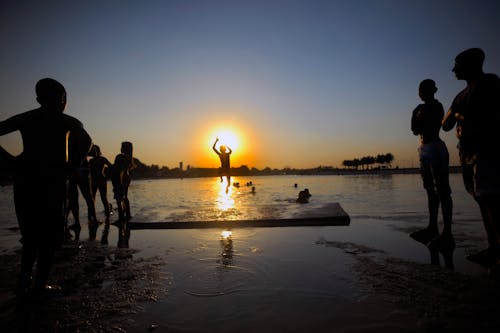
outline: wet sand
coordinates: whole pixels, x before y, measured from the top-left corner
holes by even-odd
[[[442,255],[432,257],[424,246],[413,241],[407,234],[416,227],[410,225],[405,228],[388,222],[354,219],[349,227],[304,227],[256,229],[249,230],[233,229],[231,238],[222,238],[220,229],[206,230],[133,230],[128,248],[122,248],[116,227],[111,226],[108,244],[101,244],[101,239],[89,240],[87,228],[82,229],[81,240],[67,243],[59,253],[50,281],[62,287],[62,291],[46,297],[33,298],[20,307],[13,294],[20,259],[18,245],[0,255],[2,270],[0,274],[0,315],[2,332],[30,331],[69,332],[235,332],[301,332],[309,330],[320,332],[449,332],[499,331],[500,319],[496,314],[500,304],[500,284],[498,278],[490,277],[485,270],[462,260],[466,252],[480,248],[483,243],[480,231],[476,234],[456,225],[457,249],[452,257],[453,269]]]

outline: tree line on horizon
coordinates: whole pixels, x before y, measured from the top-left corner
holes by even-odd
[[[341,163],[344,167],[358,170],[360,167],[365,169],[369,169],[372,165],[376,164],[380,167],[391,167],[391,163],[392,163],[394,159],[394,155],[391,153],[387,153],[385,154],[379,154],[376,156],[366,156],[359,158],[355,158],[351,160],[345,160]]]
[[[344,169],[331,166],[320,166],[311,168],[297,169],[298,168],[285,167],[281,169],[267,167],[260,169],[243,165],[231,168],[231,174],[234,176],[253,176],[284,175],[288,174],[301,175],[336,174],[341,174],[345,168],[355,171],[364,166],[367,171],[371,165],[376,163],[382,166],[390,166],[395,157],[389,152],[388,154],[378,155],[375,157],[368,156],[357,159],[343,161]],[[219,177],[219,168],[212,168],[190,167],[182,170],[178,167],[174,168],[170,168],[166,166],[160,166],[156,164],[148,165],[144,164],[138,159],[134,158],[135,167],[131,172],[134,179],[182,178],[211,177]],[[0,163],[0,185],[12,184],[14,169],[8,167]]]

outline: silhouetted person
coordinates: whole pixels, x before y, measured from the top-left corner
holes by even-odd
[[[33,265],[37,260],[37,268],[34,283],[35,291],[46,290],[48,277],[56,249],[60,246],[64,236],[64,207],[68,170],[79,165],[91,146],[91,139],[85,131],[80,121],[63,113],[66,107],[66,91],[60,83],[50,78],[46,78],[37,82],[36,87],[37,100],[41,107],[12,117],[0,123],[0,136],[19,130],[23,141],[23,152],[18,156],[14,184],[14,199],[16,212],[21,234],[22,252],[21,267],[16,295],[23,296],[30,288]]]
[[[299,192],[298,198],[296,200],[297,203],[308,203],[311,196],[311,195],[308,189],[307,188]]]
[[[100,197],[104,208],[106,219],[108,222],[110,217],[111,211],[111,206],[107,199],[107,180],[109,177],[110,171],[112,167],[111,163],[102,154],[99,146],[93,145],[92,153],[93,157],[89,162],[91,178],[91,183],[92,197],[95,203],[96,194],[99,189]]]
[[[91,187],[90,168],[89,163],[86,158],[85,158],[78,167],[73,170],[68,183],[68,197],[66,215],[66,220],[70,212],[72,213],[74,220],[74,224],[68,228],[76,230],[75,232],[81,229],[79,215],[79,194],[78,190],[79,188],[86,203],[87,207],[88,218],[89,224],[99,224],[96,215],[94,199],[92,195]]]
[[[500,227],[500,173],[498,168],[500,161],[499,149],[500,145],[500,137],[498,133],[498,126],[500,122],[500,78],[494,74],[487,74],[483,72],[484,52],[476,47],[464,51],[457,55],[453,69],[457,79],[466,81],[467,85],[455,98],[443,122],[443,129],[449,132],[456,124],[456,131],[459,142],[458,147],[465,187],[478,203],[488,238],[489,247],[481,252],[468,256],[469,259],[488,267],[497,263],[500,257],[499,235]]]
[[[428,226],[424,229],[414,232],[409,236],[422,243],[428,245],[438,250],[449,249],[453,249],[455,245],[454,239],[452,235],[452,208],[451,189],[449,183],[449,154],[445,143],[440,139],[439,134],[444,114],[444,110],[442,104],[433,97],[437,90],[434,80],[426,79],[421,82],[419,86],[419,95],[424,103],[418,105],[412,113],[411,124],[411,129],[414,135],[420,136],[420,145],[418,149],[420,162],[420,169],[424,187],[426,189],[428,202],[429,220]],[[439,205],[441,204],[444,226],[441,234],[439,234],[438,221]]]
[[[132,153],[133,147],[131,142],[122,142],[121,147],[121,153],[116,156],[112,169],[112,180],[114,196],[117,203],[117,207],[119,215],[119,221],[124,222],[131,218],[130,207],[128,196],[128,190],[131,180],[130,173],[134,165],[133,162]]]
[[[229,187],[231,183],[230,182],[230,177],[231,179],[230,172],[230,156],[232,152],[231,148],[226,146],[222,145],[219,147],[220,151],[216,149],[216,145],[220,138],[216,138],[212,148],[219,157],[221,162],[220,175],[221,183],[223,180],[223,176],[226,176],[227,180],[227,186]]]

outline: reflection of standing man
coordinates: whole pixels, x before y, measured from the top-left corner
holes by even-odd
[[[479,204],[484,225],[488,238],[489,247],[481,252],[469,256],[468,258],[485,266],[493,266],[500,258],[499,234],[500,230],[500,175],[498,168],[500,161],[500,137],[497,132],[500,121],[500,78],[494,74],[485,74],[482,68],[485,56],[484,52],[478,48],[473,48],[461,52],[455,59],[455,65],[453,69],[457,79],[467,81],[467,86],[455,98],[443,122],[443,129],[448,132],[456,125],[456,131],[459,142],[459,152],[464,183],[467,190]]]
[[[213,149],[217,154],[219,157],[221,162],[220,175],[221,183],[223,180],[223,176],[226,176],[227,180],[227,185],[229,188],[230,184],[230,156],[232,152],[231,148],[223,145],[220,146],[220,151],[217,150],[216,145],[219,140],[217,137],[213,145]],[[225,151],[227,147],[228,151]]]
[[[452,250],[455,245],[451,230],[452,218],[452,207],[451,190],[449,184],[449,156],[447,148],[444,142],[440,139],[439,134],[444,113],[443,106],[434,96],[437,90],[434,80],[426,79],[421,82],[419,86],[419,95],[424,103],[417,106],[413,112],[411,120],[411,129],[414,134],[420,136],[419,156],[421,173],[424,187],[427,193],[429,216],[429,223],[427,228],[412,233],[410,236],[421,243],[427,244],[436,250]],[[443,221],[444,226],[441,234],[439,236],[438,221],[438,216],[440,203],[442,207]]]

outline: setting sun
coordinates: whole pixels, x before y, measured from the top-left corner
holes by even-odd
[[[210,121],[200,122],[201,126],[193,132],[199,134],[192,137],[192,143],[188,144],[193,147],[192,153],[194,157],[189,159],[191,164],[200,167],[205,167],[216,168],[220,167],[220,162],[219,158],[212,148],[217,138],[219,139],[215,144],[216,149],[220,151],[220,146],[225,146],[231,149],[232,153],[230,159],[231,163],[231,167],[238,167],[242,165],[255,166],[254,151],[256,149],[257,141],[253,139],[254,131],[245,124],[234,120],[230,121],[215,119]]]
[[[233,150],[237,150],[239,145],[239,141],[240,141],[238,137],[235,133],[230,130],[229,130],[223,129],[225,130],[216,131],[215,136],[219,138],[219,144],[230,148]]]

